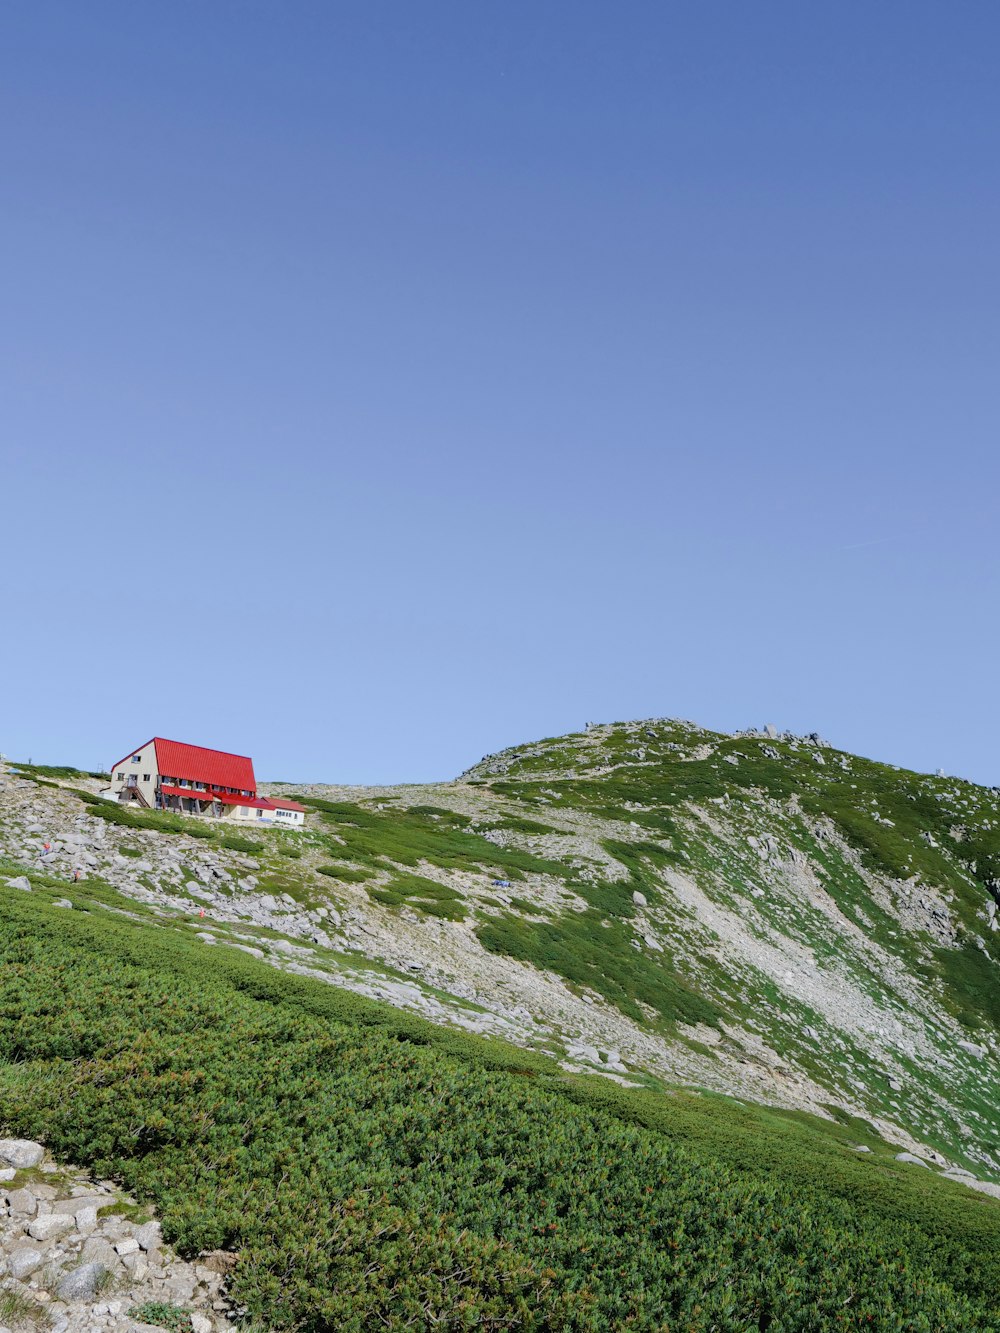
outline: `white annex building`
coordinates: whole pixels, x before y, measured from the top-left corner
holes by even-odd
[[[243,823],[264,823],[287,827],[304,825],[305,807],[293,801],[258,796],[252,760],[247,757],[154,737],[114,765],[107,796],[122,803],[134,803],[142,807],[233,819]]]

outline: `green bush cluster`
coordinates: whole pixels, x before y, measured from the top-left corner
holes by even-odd
[[[161,926],[138,926],[98,912],[58,912],[42,900],[0,888],[0,1113],[3,1130],[44,1139],[56,1154],[114,1176],[160,1211],[166,1235],[186,1253],[221,1247],[239,1251],[231,1295],[271,1329],[314,1333],[364,1333],[371,1329],[681,1333],[795,1333],[871,1329],[897,1333],[1000,1333],[1000,1208],[937,1181],[910,1182],[834,1146],[796,1158],[806,1134],[786,1119],[756,1166],[741,1125],[760,1127],[753,1110],[645,1094],[569,1079],[539,1057],[436,1029],[416,1019],[220,950],[209,951]],[[723,1160],[679,1140],[694,1126],[734,1160]]]
[[[442,869],[461,869],[485,874],[500,870],[508,879],[522,878],[528,872],[564,877],[566,868],[562,863],[515,848],[500,848],[485,838],[467,830],[468,818],[429,806],[419,806],[382,811],[347,802],[339,803],[303,796],[301,800],[315,809],[340,841],[330,838],[326,842],[326,853],[332,857],[379,870],[399,866],[415,868],[424,862]]]
[[[110,781],[110,774],[105,772],[80,770],[70,766],[59,766],[22,763],[18,763],[11,768],[19,775],[31,778],[52,779],[78,779],[82,777],[87,777],[98,780]]]
[[[260,842],[232,833],[224,833],[218,840],[220,846],[235,851],[251,855],[259,855],[263,850]]]
[[[151,1301],[132,1308],[129,1313],[137,1321],[166,1329],[170,1333],[190,1333],[192,1326],[189,1313],[182,1308],[165,1302]]]
[[[78,789],[75,793],[90,806],[90,812],[108,822],[126,827],[172,834],[185,834],[197,838],[210,839],[214,837],[215,830],[211,824],[175,812],[147,810],[121,805]]]
[[[466,908],[460,895],[453,888],[421,876],[405,874],[396,874],[385,884],[368,889],[369,897],[383,905],[398,906],[405,904],[425,914],[455,921],[463,920],[466,915]]]
[[[594,989],[639,1024],[648,1022],[643,1005],[655,1011],[667,1026],[680,1022],[717,1025],[723,1016],[721,1010],[700,992],[693,978],[686,976],[669,955],[643,953],[631,947],[635,932],[630,923],[636,912],[632,894],[639,888],[652,903],[662,895],[649,866],[673,859],[656,844],[627,844],[609,841],[606,848],[629,869],[628,879],[607,883],[571,882],[569,887],[589,905],[584,911],[566,910],[550,921],[526,921],[512,914],[482,922],[475,930],[480,941],[491,952],[508,955],[557,973],[576,986]],[[525,911],[524,899],[512,899],[512,905]]]
[[[357,869],[346,865],[324,865],[317,868],[318,873],[344,883],[363,883],[372,876],[369,871]]]

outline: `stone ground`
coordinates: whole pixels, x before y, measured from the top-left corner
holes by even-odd
[[[0,1139],[0,1333],[47,1329],[48,1333],[150,1333],[155,1327],[131,1312],[153,1302],[188,1313],[188,1333],[223,1333],[234,1328],[224,1290],[224,1278],[233,1258],[221,1252],[203,1255],[193,1263],[182,1260],[163,1242],[158,1221],[110,1182],[93,1180],[86,1172],[54,1163],[40,1144],[26,1140]]]

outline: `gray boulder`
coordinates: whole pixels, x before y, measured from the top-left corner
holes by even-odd
[[[28,1189],[22,1188],[8,1192],[8,1206],[12,1216],[33,1217],[37,1211],[37,1201],[35,1195]]]
[[[104,1237],[94,1236],[85,1241],[81,1254],[81,1258],[84,1264],[96,1263],[113,1275],[120,1274],[123,1270],[122,1262],[111,1244]]]
[[[144,1251],[152,1251],[162,1246],[162,1240],[159,1222],[151,1221],[136,1228],[135,1237]]]
[[[959,1039],[956,1043],[958,1047],[980,1060],[984,1058],[988,1050],[985,1046],[963,1039]]]
[[[17,877],[9,878],[5,881],[8,887],[30,892],[32,888],[31,884],[27,877],[22,875]]]
[[[101,1263],[94,1261],[81,1265],[66,1275],[58,1285],[57,1292],[59,1299],[69,1302],[85,1300],[91,1301],[97,1296],[108,1277],[107,1271]]]
[[[0,1162],[16,1169],[24,1169],[34,1167],[40,1164],[44,1156],[44,1149],[41,1144],[33,1141],[18,1139],[2,1139],[0,1143]]]
[[[929,1164],[919,1157],[905,1151],[895,1155],[895,1160],[900,1162],[919,1165],[930,1170]]]
[[[28,1226],[28,1232],[34,1239],[45,1242],[57,1240],[74,1230],[74,1220],[70,1215],[52,1213],[36,1217]]]
[[[567,1053],[570,1059],[581,1059],[587,1061],[596,1065],[601,1063],[601,1058],[597,1048],[586,1043],[578,1042],[567,1045]]]
[[[44,1251],[30,1246],[26,1245],[12,1252],[8,1260],[8,1269],[10,1276],[19,1281],[24,1279],[39,1268],[44,1260]]]

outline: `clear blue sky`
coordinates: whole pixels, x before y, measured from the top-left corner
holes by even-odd
[[[774,722],[889,761],[1000,783],[1000,575],[1000,185],[1000,10],[995,3],[583,3],[219,0],[210,3],[11,0],[0,18],[1,524],[0,749],[35,761],[105,764],[154,733],[254,754],[260,777],[373,782],[450,777],[487,751],[599,720],[673,714],[721,729]]]

